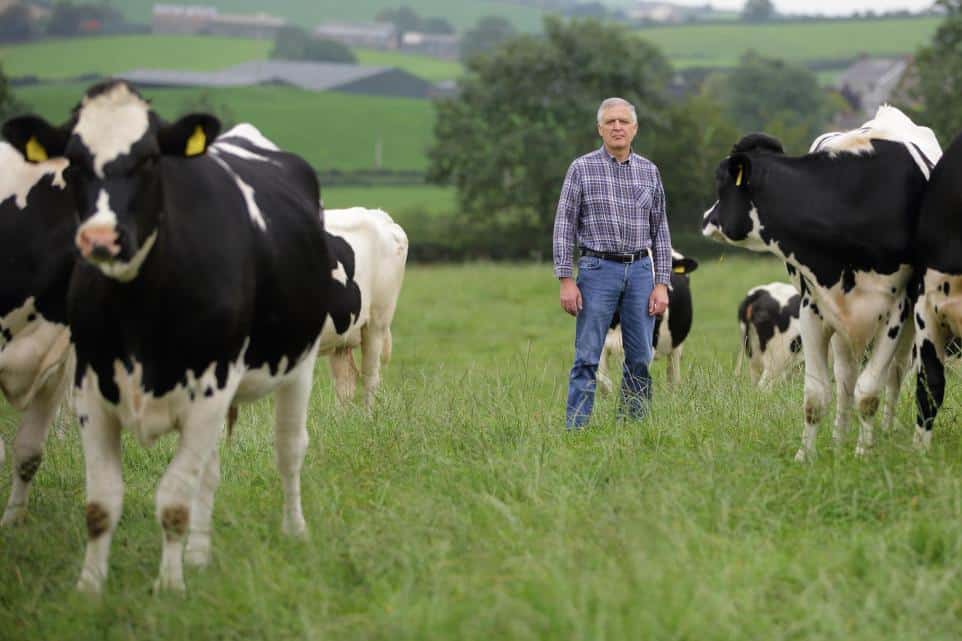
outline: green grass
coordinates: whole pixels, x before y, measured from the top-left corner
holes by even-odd
[[[897,428],[864,460],[853,459],[854,434],[841,449],[831,448],[827,426],[819,436],[820,457],[810,466],[792,461],[801,430],[801,377],[795,377],[765,395],[731,374],[736,348],[735,306],[748,287],[784,276],[777,262],[730,257],[704,261],[691,278],[697,317],[683,357],[683,386],[666,389],[662,363],[654,364],[655,396],[651,418],[643,424],[618,424],[612,399],[601,399],[592,428],[569,435],[562,428],[565,387],[572,354],[573,320],[560,311],[550,265],[481,265],[409,267],[393,330],[395,350],[374,416],[334,409],[326,366],[320,364],[308,426],[312,437],[303,475],[304,505],[312,536],[306,543],[285,540],[280,531],[280,486],[273,463],[268,401],[244,408],[232,442],[222,446],[223,479],[214,513],[214,560],[210,569],[187,571],[189,598],[148,594],[157,569],[161,536],[153,514],[155,486],[173,449],[173,437],[148,450],[125,438],[126,503],[113,546],[106,597],[95,604],[71,592],[84,553],[83,474],[77,434],[51,439],[36,481],[30,515],[21,527],[0,531],[0,631],[9,639],[439,639],[733,639],[956,640],[962,633],[962,582],[956,566],[962,547],[962,481],[957,380],[952,378],[931,453],[922,457],[911,449],[912,395],[904,389]],[[0,431],[9,444],[15,423],[7,410]],[[8,492],[8,474],[0,476],[0,496]]]
[[[532,31],[540,29],[542,12],[538,9],[495,0],[462,0],[456,3],[445,0],[407,0],[400,2],[393,0],[273,0],[270,4],[259,0],[207,0],[202,4],[216,7],[223,13],[255,13],[259,11],[286,18],[293,23],[309,29],[324,21],[340,20],[351,21],[372,21],[381,9],[408,6],[424,17],[437,16],[445,17],[458,29],[468,28],[474,25],[481,16],[498,15],[509,19],[519,29]],[[154,0],[125,0],[115,4],[131,20],[143,23],[149,23]]]
[[[427,56],[394,52],[365,49],[355,49],[359,64],[375,66],[383,66],[396,67],[427,80],[434,82],[455,79],[463,73],[463,66],[458,61],[444,60]]]
[[[108,75],[140,68],[192,70],[201,71],[220,69],[250,60],[266,58],[272,46],[272,42],[237,38],[180,36],[145,36],[141,35],[51,40],[0,48],[0,60],[5,74],[12,77],[32,75],[42,78],[68,78],[90,73]]]
[[[402,225],[408,220],[423,216],[437,218],[451,215],[457,211],[455,190],[451,187],[443,187],[428,185],[400,186],[340,186],[326,187],[322,184],[322,196],[326,208],[343,208],[357,206],[383,209],[388,212]]]
[[[697,24],[641,29],[637,34],[659,47],[676,67],[719,67],[734,66],[744,51],[753,49],[766,56],[797,62],[821,60],[851,59],[862,53],[873,55],[899,55],[913,53],[920,46],[929,42],[941,20],[933,17],[883,20],[836,21],[801,23],[788,22],[752,25],[739,23],[725,24]]]
[[[333,92],[313,92],[281,87],[253,87],[234,89],[212,89],[207,92],[213,105],[227,105],[237,120],[252,122],[281,147],[302,155],[319,171],[365,169],[374,168],[376,141],[382,140],[382,168],[394,170],[424,170],[427,164],[425,151],[433,139],[434,108],[431,102],[423,100],[375,97]],[[82,95],[85,85],[68,84],[22,88],[16,94],[41,115],[55,122],[62,122]],[[148,89],[143,93],[152,100],[156,112],[172,120],[184,112],[185,104],[203,92],[186,89]]]

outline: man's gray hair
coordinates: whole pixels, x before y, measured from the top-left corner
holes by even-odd
[[[630,110],[632,117],[632,122],[637,124],[637,115],[634,105],[622,98],[618,97],[611,97],[604,100],[599,107],[597,114],[597,123],[600,124],[602,123],[603,112],[614,107],[626,107]]]

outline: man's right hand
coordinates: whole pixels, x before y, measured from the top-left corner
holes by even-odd
[[[571,315],[576,316],[581,310],[583,305],[581,293],[573,279],[569,277],[560,279],[560,299],[561,307]]]

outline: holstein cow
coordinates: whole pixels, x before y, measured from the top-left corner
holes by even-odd
[[[324,217],[329,246],[338,266],[334,272],[335,280],[350,279],[359,287],[360,305],[354,323],[345,334],[325,334],[319,349],[320,353],[330,353],[330,363],[337,399],[345,403],[353,398],[358,374],[352,350],[360,345],[362,356],[361,373],[364,385],[366,406],[370,409],[380,380],[380,366],[389,360],[392,347],[391,325],[403,279],[409,241],[404,231],[382,210],[357,207],[342,210],[325,210]]]
[[[66,189],[63,174],[68,162],[62,158],[47,159],[35,146],[26,151],[35,162],[29,162],[12,146],[0,142],[0,253],[3,257],[3,268],[0,272],[0,389],[9,404],[22,413],[12,448],[13,479],[10,496],[0,524],[7,527],[25,516],[31,482],[40,465],[45,439],[73,370],[74,361],[66,319],[66,296],[75,254],[73,239],[76,225],[73,200]]]
[[[680,383],[680,361],[684,342],[690,331],[693,319],[692,301],[688,275],[698,267],[697,261],[672,250],[672,271],[670,278],[669,304],[664,314],[656,319],[653,335],[654,358],[667,357],[666,373],[668,381],[673,384]],[[620,315],[616,312],[611,323],[600,359],[597,374],[598,389],[603,393],[610,393],[612,386],[609,370],[609,359],[615,359],[619,362],[623,362],[624,352],[620,322]]]
[[[884,105],[873,120],[853,131],[827,136],[817,141],[817,150],[801,157],[786,157],[779,142],[763,134],[748,135],[735,145],[730,156],[721,162],[716,173],[717,202],[704,214],[703,232],[706,236],[753,250],[772,253],[783,259],[802,296],[800,318],[805,364],[804,429],[797,461],[814,456],[817,427],[831,395],[827,353],[832,336],[838,403],[834,439],[840,440],[846,429],[854,395],[861,426],[855,454],[864,454],[873,443],[872,418],[877,410],[883,380],[893,398],[897,393],[906,353],[912,340],[911,301],[906,288],[912,275],[914,227],[932,164],[942,155],[936,138],[930,129],[916,126],[898,110]]]
[[[74,239],[82,258],[74,269],[67,300],[67,315],[76,351],[76,404],[86,464],[88,543],[78,589],[99,593],[107,576],[109,546],[122,509],[121,430],[127,428],[145,446],[172,429],[180,433],[178,448],[157,489],[156,516],[164,534],[157,588],[183,590],[184,537],[189,562],[200,566],[209,562],[212,503],[219,480],[218,440],[231,401],[249,400],[275,392],[275,448],[284,493],[283,531],[297,536],[306,533],[300,494],[300,471],[308,440],[306,416],[316,355],[322,332],[346,334],[358,317],[360,298],[357,284],[340,273],[324,236],[316,175],[305,161],[274,146],[249,125],[236,127],[211,145],[220,125],[210,114],[192,114],[168,124],[126,82],[110,80],[88,89],[65,128],[56,129],[34,116],[6,122],[3,135],[22,151],[40,145],[50,157],[65,156],[71,163],[64,176],[75,197],[80,223]]]
[[[740,329],[741,343],[735,373],[740,372],[742,361],[747,356],[749,363],[749,370],[752,383],[765,390],[788,373],[793,366],[801,360],[802,342],[799,319],[801,297],[796,288],[789,283],[773,282],[751,288],[737,308],[737,316]]]
[[[918,411],[915,442],[926,449],[930,444],[933,425],[944,398],[945,377],[944,364],[946,356],[959,355],[958,338],[962,333],[962,210],[962,135],[955,138],[932,173],[931,181],[922,203],[916,237],[916,259],[921,278],[920,293],[914,312],[917,332],[914,351],[919,360],[916,396]]]

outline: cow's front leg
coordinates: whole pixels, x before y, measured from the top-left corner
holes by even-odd
[[[198,397],[191,405],[181,422],[182,426],[178,448],[158,487],[156,499],[156,517],[162,529],[162,553],[159,574],[154,586],[155,591],[171,590],[181,592],[185,590],[183,575],[183,555],[184,539],[192,525],[192,511],[197,496],[200,491],[201,479],[211,461],[216,459],[215,453],[233,394],[233,390],[218,390],[210,396]],[[199,524],[201,528],[210,529],[210,517],[208,512],[205,523]]]
[[[796,454],[795,460],[800,462],[813,459],[816,452],[816,439],[818,426],[825,408],[831,399],[830,377],[827,360],[828,344],[832,332],[813,311],[811,305],[805,304],[800,311],[800,322],[803,341],[803,350],[805,361],[804,407],[804,426],[801,447]]]
[[[215,446],[204,468],[199,487],[190,510],[190,525],[185,556],[188,564],[201,567],[209,564],[211,553],[212,514],[216,491],[220,481],[219,449]]]
[[[673,386],[679,386],[681,379],[681,358],[683,349],[683,345],[679,345],[672,349],[667,358],[666,370],[667,382]]]
[[[13,477],[9,499],[0,524],[0,527],[10,526],[22,520],[26,515],[28,499],[32,481],[42,461],[43,448],[63,390],[65,374],[62,370],[53,376],[39,389],[22,415],[12,449]]]
[[[313,378],[313,374],[316,346],[315,350],[299,365],[295,375],[275,390],[275,438],[276,460],[282,483],[284,498],[282,529],[284,533],[293,536],[306,536],[307,528],[302,509],[300,486],[300,474],[309,439],[306,427],[308,409]]]
[[[109,552],[113,534],[121,515],[124,491],[123,486],[121,458],[121,426],[113,415],[107,412],[89,376],[78,396],[77,414],[85,460],[87,501],[85,510],[88,539],[84,561],[77,587],[81,591],[97,595],[101,592],[108,573]]]
[[[892,361],[888,369],[885,386],[885,400],[883,409],[882,432],[890,432],[894,425],[902,381],[911,367],[911,359],[910,354],[915,337],[914,324],[910,320],[899,339],[899,343]],[[906,300],[905,305],[910,304]]]
[[[857,376],[856,360],[851,347],[839,334],[835,334],[830,341],[834,361],[833,366],[836,384],[836,412],[835,425],[833,431],[833,440],[838,446],[846,435],[851,418],[851,413]]]
[[[859,436],[855,452],[856,456],[865,456],[874,444],[873,421],[879,406],[881,387],[886,380],[889,368],[898,351],[903,332],[912,330],[907,328],[908,323],[902,323],[899,319],[899,314],[893,312],[890,316],[890,322],[882,325],[873,342],[874,346],[868,362],[859,376],[855,388],[855,402],[858,413],[860,425]]]

